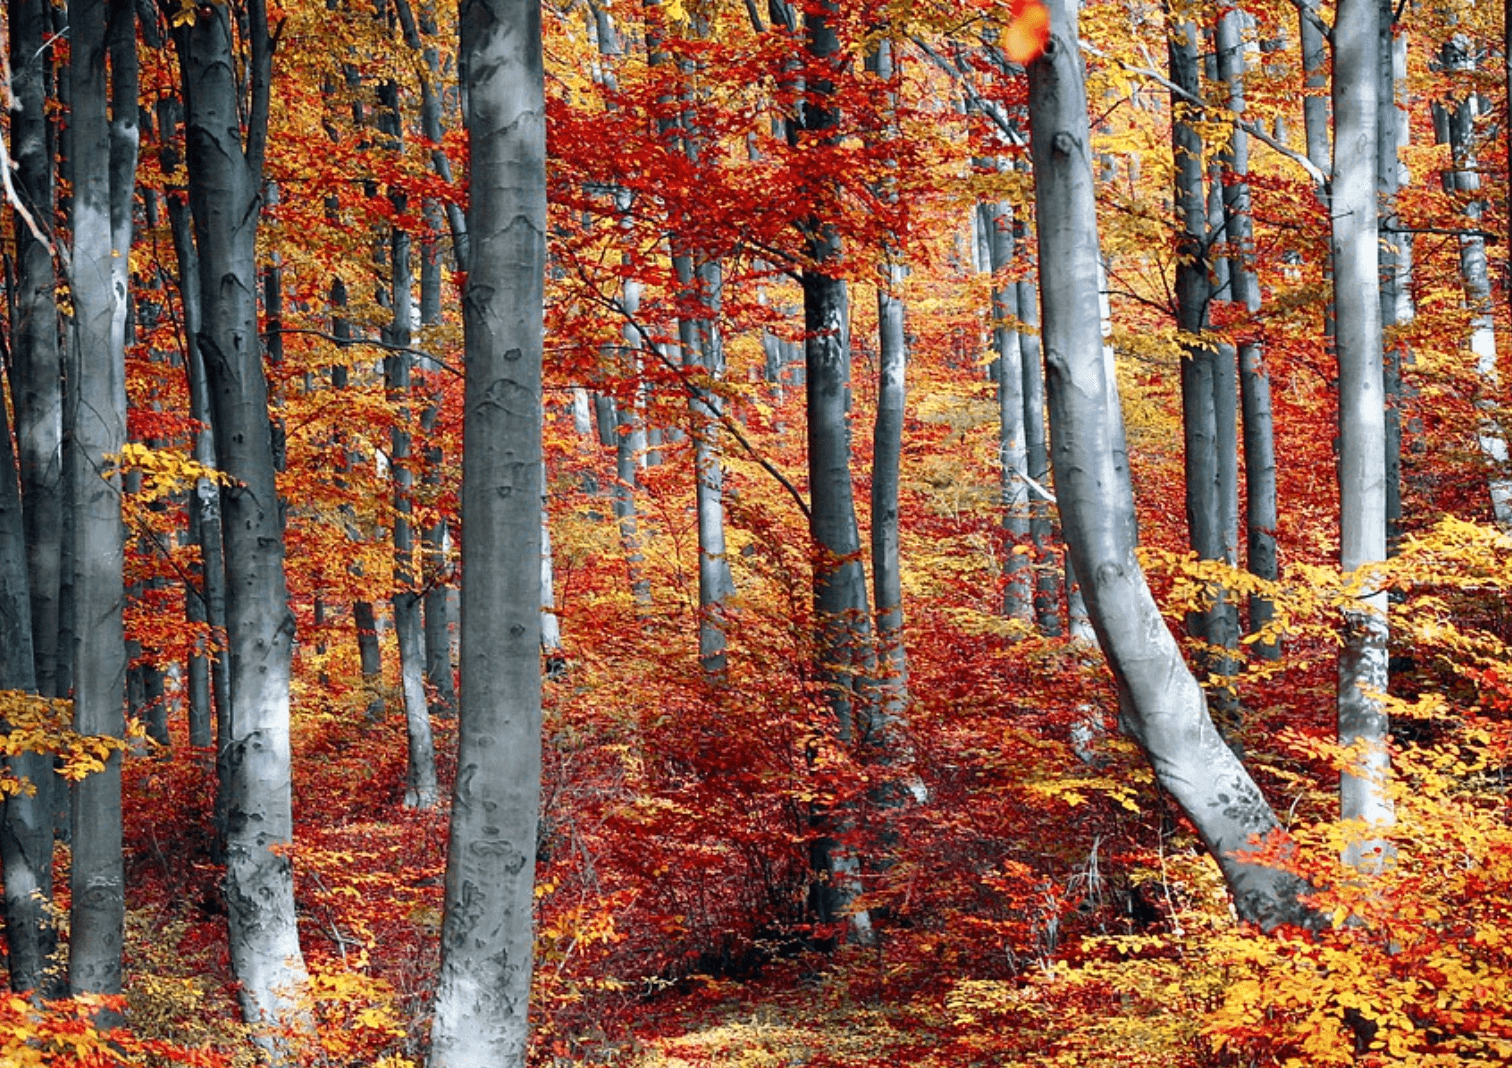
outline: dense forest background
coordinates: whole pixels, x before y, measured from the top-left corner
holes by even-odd
[[[542,551],[488,570],[539,607],[542,782],[535,830],[529,1063],[541,1065],[1494,1065],[1512,1060],[1512,845],[1507,792],[1512,694],[1512,478],[1506,446],[1512,51],[1502,10],[1459,3],[1087,3],[1078,14],[1096,220],[1053,224],[1097,269],[1053,275],[1043,163],[1049,81],[1078,41],[1066,4],[567,0],[541,8],[546,154],[541,458],[513,498]],[[448,811],[457,772],[459,631],[512,620],[503,604],[459,619],[465,389],[485,301],[475,249],[509,228],[473,222],[468,182],[530,183],[468,140],[463,113],[492,65],[459,66],[457,11],[410,1],[10,2],[0,519],[5,914],[11,998],[0,999],[0,1060],[7,1064],[419,1065],[429,1056],[446,915]],[[1138,564],[1164,616],[1130,645],[1111,594],[1082,599],[1060,524],[1085,442],[1046,429],[1065,358],[1040,351],[1041,290],[1099,292],[1093,359],[1117,386],[1101,416],[1138,510],[1125,518],[1114,486],[1090,510],[1139,540]],[[1203,687],[1178,725],[1185,667],[1142,681],[1173,634]],[[1203,788],[1240,838],[1213,833],[1189,798]],[[1351,224],[1375,252],[1364,277],[1339,235]]]

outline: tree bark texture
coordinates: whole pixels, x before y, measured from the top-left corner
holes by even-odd
[[[1466,306],[1472,311],[1470,347],[1475,357],[1477,373],[1494,396],[1477,401],[1484,414],[1476,441],[1490,468],[1488,485],[1494,521],[1503,531],[1512,530],[1512,479],[1508,467],[1508,450],[1505,436],[1496,420],[1494,394],[1498,387],[1497,347],[1485,237],[1479,232],[1487,205],[1480,196],[1481,180],[1474,149],[1475,123],[1481,108],[1480,96],[1473,91],[1451,106],[1437,103],[1433,110],[1438,141],[1450,145],[1452,169],[1443,176],[1445,191],[1466,198],[1464,210],[1467,233],[1459,238],[1460,269]],[[1443,65],[1449,71],[1474,72],[1475,62],[1462,38],[1456,38],[1444,46]],[[1401,426],[1394,427],[1399,451]],[[1388,417],[1397,415],[1394,404],[1388,411]],[[1396,517],[1400,520],[1400,501],[1398,496]],[[1389,418],[1388,435],[1394,429]],[[1396,376],[1400,385],[1399,363]]]
[[[13,228],[16,243],[10,374],[25,525],[32,617],[31,625],[37,689],[43,696],[63,696],[56,683],[59,656],[71,656],[71,649],[60,649],[58,637],[62,557],[63,462],[62,457],[62,370],[57,318],[56,277],[50,249],[17,217]],[[43,44],[50,31],[51,5],[40,0],[13,0],[8,7],[12,93],[15,103],[11,116],[11,157],[15,165],[14,185],[34,221],[48,234],[54,210],[52,161],[49,154],[46,85],[52,51]]]
[[[36,788],[32,793],[15,793],[0,802],[0,877],[3,881],[3,914],[10,985],[13,992],[35,991],[40,998],[56,997],[60,994],[53,959],[57,945],[56,923],[53,917],[53,825],[46,785],[53,774],[53,758],[38,752],[5,757],[3,772]],[[37,694],[35,663],[31,637],[31,613],[24,517],[7,408],[0,396],[0,698]],[[11,728],[0,713],[0,731]]]
[[[411,435],[409,430],[412,357],[406,349],[412,343],[412,290],[411,242],[408,234],[396,226],[391,234],[391,290],[392,320],[385,339],[398,349],[385,358],[386,389],[396,407],[396,422],[391,434],[390,465],[394,506],[393,529],[394,567],[392,604],[399,655],[407,740],[407,767],[404,803],[406,808],[431,809],[439,802],[434,744],[425,685],[425,655],[421,595],[415,587],[415,542],[411,519],[414,503],[414,476],[411,464]],[[403,195],[395,195],[395,211],[404,211]]]
[[[446,878],[446,907],[430,1060],[431,1068],[524,1068],[532,956],[531,921],[541,766],[541,538],[543,300],[546,228],[545,117],[541,16],[538,0],[464,0],[461,10],[460,64],[471,150],[468,226],[472,248],[464,307],[466,369],[463,474],[461,721]]]
[[[1099,256],[1087,106],[1074,9],[1067,0],[1050,0],[1052,37],[1044,53],[1029,66],[1029,97],[1038,225],[1043,327],[1053,460],[1064,531],[1097,635],[1117,681],[1125,726],[1149,757],[1160,782],[1188,815],[1226,877],[1241,916],[1269,926],[1302,918],[1297,880],[1281,871],[1246,860],[1240,851],[1251,837],[1280,833],[1276,818],[1245,769],[1214,729],[1201,691],[1157,609],[1135,556],[1134,504],[1114,384],[1104,358],[1099,326]]]
[[[1245,474],[1246,567],[1252,575],[1273,582],[1279,579],[1276,534],[1278,519],[1276,467],[1269,376],[1259,344],[1245,340],[1238,347],[1240,401],[1243,415],[1243,459]],[[1231,252],[1228,264],[1231,298],[1252,315],[1260,310],[1261,297],[1254,262],[1253,221],[1248,175],[1248,134],[1236,124],[1231,133],[1224,160],[1230,177],[1223,187],[1225,229]],[[1245,113],[1244,80],[1246,71],[1242,25],[1244,16],[1238,10],[1226,12],[1220,20],[1216,32],[1218,74],[1228,90],[1229,109],[1238,117]],[[1267,596],[1252,593],[1248,599],[1249,632],[1259,634],[1274,617],[1274,606]],[[1257,655],[1268,661],[1280,658],[1280,644],[1275,640],[1257,644]]]
[[[1344,633],[1338,668],[1338,732],[1340,743],[1355,748],[1355,756],[1341,778],[1341,817],[1370,827],[1390,824],[1393,813],[1388,787],[1387,717],[1379,698],[1387,689],[1387,594],[1372,591],[1371,568],[1386,559],[1385,413],[1377,208],[1377,147],[1380,44],[1380,0],[1340,0],[1334,30],[1332,219],[1338,376],[1341,569],[1367,587],[1344,613]],[[1353,838],[1346,848],[1346,861],[1364,866],[1379,862],[1380,841],[1366,831]]]
[[[993,348],[996,354],[999,413],[999,461],[1006,550],[1004,568],[1006,575],[1003,606],[1005,616],[1027,623],[1033,621],[1033,577],[1029,557],[1019,550],[1029,548],[1030,526],[1028,471],[1021,336],[1017,328],[1018,296],[1016,284],[1000,277],[1013,260],[1012,208],[1006,204],[982,203],[976,209],[987,252],[986,268],[993,277],[990,287]]]
[[[275,1037],[270,1025],[310,1026],[296,1005],[297,988],[306,977],[297,931],[291,861],[285,851],[292,840],[289,713],[293,618],[287,601],[282,530],[268,398],[257,329],[255,240],[258,223],[271,61],[266,11],[260,0],[251,0],[246,13],[251,48],[246,70],[251,87],[245,142],[228,8],[208,7],[177,36],[187,105],[186,137],[189,193],[200,267],[202,324],[198,340],[209,390],[217,456],[232,482],[221,491],[227,594],[227,651],[231,705],[225,758],[227,805],[225,892],[231,957],[244,1016],[272,1061],[283,1062],[293,1055]]]
[[[1181,380],[1186,513],[1191,547],[1201,561],[1230,561],[1229,502],[1237,493],[1229,467],[1237,450],[1233,443],[1234,385],[1221,348],[1204,336],[1209,326],[1208,311],[1214,293],[1208,249],[1209,213],[1204,191],[1203,144],[1197,125],[1203,118],[1186,99],[1173,93],[1172,145],[1174,161],[1174,193],[1179,243],[1175,285],[1177,322],[1183,349]],[[1231,651],[1238,642],[1235,606],[1214,589],[1212,607],[1189,618],[1189,632],[1205,644],[1201,661],[1207,674],[1219,676],[1208,695],[1221,730],[1231,737],[1239,727],[1237,706],[1223,676],[1231,672]],[[1190,98],[1201,98],[1201,86],[1196,27],[1190,22],[1178,22],[1169,29],[1169,53],[1171,80]]]
[[[112,244],[110,131],[107,110],[106,60],[109,5],[103,0],[83,0],[72,7],[70,69],[72,150],[74,155],[72,281],[75,343],[67,390],[67,414],[73,449],[70,473],[74,514],[74,592],[78,614],[74,651],[74,724],[79,733],[123,737],[126,665],[123,611],[124,529],[121,510],[121,481],[105,458],[120,452],[126,441],[124,335],[116,335],[114,269]],[[105,769],[73,784],[69,983],[71,993],[117,993],[121,990],[124,911],[120,753],[107,760]]]

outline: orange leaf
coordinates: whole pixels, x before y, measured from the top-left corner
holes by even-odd
[[[1028,63],[1042,52],[1050,36],[1050,18],[1048,10],[1039,0],[1012,0],[1011,9],[1013,20],[1009,25],[1002,40],[1003,51],[1012,62]]]

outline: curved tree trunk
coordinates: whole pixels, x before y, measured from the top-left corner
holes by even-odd
[[[541,16],[538,0],[463,0],[460,60],[471,149],[468,224],[472,245],[464,306],[466,371],[463,476],[461,721],[446,878],[446,907],[430,1060],[431,1068],[524,1068],[532,958],[531,921],[541,766],[541,624],[542,318],[546,236],[545,117]]]
[[[1086,100],[1075,13],[1068,0],[1050,0],[1052,36],[1044,54],[1029,66],[1030,110],[1038,224],[1043,329],[1056,486],[1068,548],[1082,582],[1090,615],[1119,688],[1125,726],[1149,757],[1159,780],[1188,816],[1231,887],[1240,916],[1269,926],[1303,919],[1298,880],[1282,871],[1243,859],[1242,850],[1251,837],[1281,834],[1276,818],[1245,769],[1214,728],[1202,694],[1154,602],[1135,556],[1134,504],[1115,390],[1100,334],[1097,229]]]

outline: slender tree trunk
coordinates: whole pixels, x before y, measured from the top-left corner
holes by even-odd
[[[1377,168],[1379,247],[1381,273],[1379,287],[1384,353],[1385,427],[1384,450],[1388,553],[1393,554],[1402,532],[1401,463],[1404,344],[1399,340],[1386,344],[1389,333],[1406,318],[1403,307],[1409,291],[1410,235],[1402,233],[1396,203],[1404,172],[1398,151],[1405,143],[1406,124],[1401,121],[1396,104],[1398,51],[1405,75],[1405,36],[1399,40],[1393,30],[1394,0],[1380,0],[1377,119]]]
[[[1012,320],[1019,314],[1017,285],[1000,277],[1012,262],[1014,252],[1011,208],[1005,204],[983,203],[976,208],[987,254],[985,267],[991,273],[992,329],[998,394],[1000,483],[1007,548],[1004,567],[1006,574],[1003,608],[1005,616],[1028,623],[1033,619],[1032,573],[1028,556],[1022,551],[1030,547],[1030,489],[1024,478],[1028,471],[1021,335]]]
[[[1255,576],[1273,582],[1279,578],[1276,537],[1278,518],[1276,467],[1269,377],[1259,343],[1247,340],[1238,346],[1240,398],[1243,415],[1243,456],[1246,490],[1245,513],[1247,570]],[[1223,190],[1226,233],[1233,253],[1228,263],[1232,299],[1252,315],[1260,310],[1260,293],[1254,265],[1253,221],[1248,177],[1248,135],[1235,125],[1225,156],[1230,177]],[[1246,67],[1241,29],[1243,16],[1238,10],[1225,13],[1217,28],[1217,62],[1219,75],[1228,90],[1230,111],[1241,116],[1245,113],[1244,80]],[[1275,618],[1272,600],[1260,593],[1248,596],[1249,633],[1258,634]],[[1270,640],[1257,644],[1257,653],[1263,660],[1279,659],[1280,641]]]
[[[29,619],[25,623],[33,673],[30,687],[19,669],[3,688],[31,690],[43,697],[58,697],[59,658],[71,656],[72,648],[60,648],[60,611],[63,589],[64,524],[63,405],[55,270],[48,246],[14,210],[15,280],[12,292],[9,375],[15,434]],[[12,990],[33,989],[46,998],[61,993],[60,977],[47,969],[56,948],[52,872],[53,812],[66,792],[46,756],[17,757],[8,765],[14,774],[28,778],[37,791],[30,797],[9,799],[0,832]],[[12,104],[10,138],[16,192],[44,237],[49,236],[54,215],[53,177],[46,110],[51,50],[43,46],[50,29],[51,5],[37,0],[12,0],[8,7]],[[0,644],[19,647],[21,622],[17,620],[15,638],[0,636]],[[5,460],[0,477],[9,488],[11,467]]]
[[[849,418],[851,355],[846,284],[839,272],[842,253],[839,235],[823,215],[830,191],[814,187],[808,191],[815,212],[803,225],[806,261],[802,276],[805,328],[806,408],[808,435],[808,469],[811,500],[810,529],[813,556],[816,675],[823,681],[841,745],[870,738],[872,725],[867,692],[876,672],[867,591],[853,497]],[[839,830],[832,811],[816,808],[813,820],[817,833],[811,845],[811,867],[817,874],[812,896],[816,917],[824,924],[837,922],[857,892],[853,875],[854,859],[841,853],[835,837]],[[826,2],[806,13],[806,47],[812,63],[821,70],[846,61],[833,24],[837,9]],[[835,138],[838,122],[833,83],[826,76],[811,77],[802,115],[804,130],[823,139]],[[852,916],[852,925],[864,940],[869,933],[869,920],[860,912]]]
[[[130,249],[112,249],[110,128],[107,113],[106,65],[108,4],[103,0],[80,0],[70,11],[71,128],[74,152],[72,283],[75,330],[74,364],[68,377],[68,416],[73,448],[74,546],[78,631],[74,653],[74,724],[81,733],[123,737],[126,665],[122,610],[124,535],[119,474],[108,477],[109,457],[124,447],[126,410],[124,336],[115,334],[117,295],[114,288],[113,253],[126,257]],[[124,911],[120,753],[114,752],[103,769],[73,786],[69,983],[71,993],[117,993],[121,990]]]
[[[37,690],[44,696],[62,696],[56,684],[58,657],[72,654],[58,645],[62,543],[62,373],[58,335],[55,270],[48,246],[34,235],[29,225],[15,212],[16,272],[12,317],[10,373],[25,523]],[[50,28],[50,5],[39,0],[11,0],[9,11],[11,86],[15,104],[11,116],[11,157],[15,165],[14,185],[42,234],[50,233],[54,210],[52,162],[49,154],[46,86],[52,50],[43,45]]]
[[[1380,43],[1380,0],[1340,0],[1334,28],[1333,106],[1335,155],[1332,179],[1332,246],[1335,269],[1336,343],[1338,365],[1339,465],[1342,570],[1365,586],[1344,614],[1344,634],[1338,669],[1338,731],[1340,743],[1354,748],[1354,755],[1341,780],[1341,818],[1377,828],[1393,822],[1389,785],[1388,721],[1379,696],[1387,690],[1387,594],[1374,588],[1373,568],[1386,558],[1385,416],[1377,213],[1377,146]],[[1346,861],[1364,867],[1382,863],[1380,840],[1367,830],[1356,834],[1346,846]]]
[[[22,753],[4,758],[4,774],[37,787],[33,793],[14,793],[4,799],[0,811],[0,877],[3,881],[3,914],[10,985],[13,992],[35,991],[39,998],[59,996],[56,969],[57,928],[52,909],[53,822],[46,785],[53,773],[53,758],[43,753]],[[37,696],[24,518],[7,407],[0,396],[0,692],[9,702],[19,695]],[[9,731],[13,726],[0,716],[0,730]]]
[[[471,150],[468,220],[473,246],[465,300],[466,386],[463,463],[462,712],[446,877],[446,909],[430,1059],[431,1068],[524,1068],[532,954],[531,923],[541,766],[540,533],[542,315],[546,214],[544,82],[540,9],[537,0],[463,0],[460,61]]]
[[[284,573],[283,537],[266,382],[257,331],[255,243],[268,112],[271,53],[266,11],[261,0],[249,0],[246,15],[250,53],[246,69],[252,92],[244,127],[228,8],[204,7],[193,23],[179,28],[177,37],[187,104],[187,157],[190,201],[200,262],[202,327],[199,338],[211,400],[217,455],[231,481],[221,494],[227,590],[227,650],[232,704],[226,762],[228,804],[226,898],[231,958],[245,1019],[271,1059],[285,1063],[292,1055],[271,1027],[284,1023],[306,1031],[310,1025],[296,998],[306,974],[298,940],[289,845],[292,839],[289,709],[293,628]]]
[[[167,196],[167,212],[178,265],[190,414],[200,425],[194,440],[194,458],[204,468],[217,468],[209,393],[198,339],[201,325],[199,268],[187,198],[176,189]],[[225,647],[225,574],[218,486],[208,478],[198,479],[189,500],[189,529],[192,540],[201,548],[200,588],[188,592],[192,616],[207,623],[214,648]],[[229,716],[230,701],[226,657],[200,654],[191,657],[188,667],[190,745],[216,747],[218,758],[230,741]],[[224,834],[224,799],[218,791],[217,825]]]
[[[1220,369],[1225,359],[1219,348],[1203,337],[1208,328],[1208,305],[1214,297],[1208,248],[1208,209],[1203,190],[1203,144],[1196,124],[1204,118],[1188,101],[1201,96],[1196,27],[1188,21],[1171,27],[1169,51],[1172,82],[1183,91],[1184,97],[1173,94],[1172,140],[1179,247],[1176,274],[1177,320],[1184,352],[1181,367],[1181,383],[1185,464],[1185,498],[1190,544],[1200,560],[1225,561],[1229,558],[1227,501],[1233,489],[1224,462],[1225,451],[1237,451],[1230,440],[1233,428],[1233,381]],[[1219,677],[1207,695],[1224,736],[1233,736],[1239,727],[1237,706],[1224,678],[1230,657],[1224,654],[1238,642],[1234,605],[1214,589],[1212,607],[1188,618],[1189,631],[1206,644],[1201,660],[1208,675]]]
[[[412,524],[414,476],[410,465],[411,443],[408,400],[411,390],[411,353],[397,350],[385,358],[386,386],[392,402],[397,405],[395,426],[391,435],[391,472],[394,500],[393,536],[394,566],[392,606],[401,667],[401,684],[405,711],[408,759],[404,805],[409,808],[431,809],[439,802],[433,737],[424,679],[425,653],[420,593],[414,588],[414,541]],[[412,276],[409,235],[396,226],[391,234],[391,287],[392,321],[388,329],[388,342],[402,350],[412,342],[411,314]],[[405,209],[403,194],[394,195],[396,212]]]
[[[1029,494],[1030,536],[1034,549],[1036,573],[1034,604],[1036,623],[1040,633],[1050,638],[1062,635],[1061,610],[1063,570],[1054,547],[1054,524],[1050,491],[1050,465],[1046,439],[1044,375],[1039,332],[1038,293],[1033,281],[1022,279],[1016,283],[1019,320],[1025,325],[1020,335],[1020,346],[1023,370],[1024,421],[1028,475],[1033,481]],[[1015,240],[1022,245],[1028,242],[1028,229],[1021,219],[1015,216]]]
[[[1494,520],[1502,530],[1512,530],[1512,473],[1509,469],[1507,441],[1495,418],[1497,404],[1494,397],[1498,387],[1497,344],[1485,239],[1480,228],[1487,205],[1480,196],[1481,182],[1473,143],[1475,122],[1480,110],[1480,97],[1472,91],[1454,106],[1436,105],[1433,113],[1439,142],[1450,145],[1452,169],[1443,176],[1445,191],[1465,198],[1464,213],[1468,232],[1459,238],[1460,269],[1466,304],[1472,312],[1470,347],[1476,359],[1476,372],[1492,396],[1476,402],[1484,414],[1477,435],[1478,444],[1490,467],[1489,490]],[[1449,71],[1474,72],[1475,61],[1464,38],[1456,38],[1444,46],[1443,65]],[[1399,446],[1400,426],[1395,429]],[[1393,406],[1388,415],[1397,414]]]
[[[1158,611],[1135,556],[1134,504],[1116,391],[1100,337],[1097,228],[1086,100],[1074,10],[1068,0],[1050,0],[1052,38],[1043,55],[1029,65],[1029,102],[1038,225],[1043,327],[1056,488],[1069,552],[1082,576],[1088,608],[1118,685],[1125,726],[1149,756],[1157,776],[1190,819],[1230,885],[1240,916],[1270,926],[1303,918],[1296,878],[1244,858],[1242,848],[1254,835],[1265,839],[1280,832],[1277,820],[1248,774],[1211,724],[1203,696]]]

